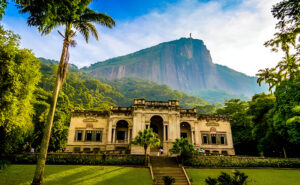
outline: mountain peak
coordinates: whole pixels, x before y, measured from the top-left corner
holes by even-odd
[[[162,43],[124,56],[114,58],[101,62],[96,63],[85,69],[88,73],[97,78],[101,78],[103,77],[109,80],[127,77],[139,78],[170,86],[171,88],[183,91],[193,91],[201,89],[217,89],[236,94],[242,94],[251,95],[257,92],[261,91],[258,86],[255,78],[251,78],[243,74],[226,67],[214,64],[212,61],[210,53],[202,40],[191,38],[180,38],[180,39]]]

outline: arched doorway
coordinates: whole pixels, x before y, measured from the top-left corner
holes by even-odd
[[[192,142],[191,129],[190,124],[186,122],[182,122],[180,125],[180,137],[185,138],[187,138],[191,144]]]
[[[159,116],[153,116],[150,120],[150,128],[153,129],[154,132],[157,133],[160,140],[162,146],[164,140],[162,139],[164,139],[163,136],[163,119]]]
[[[128,140],[128,122],[124,120],[121,120],[117,122],[116,125],[116,142],[119,143],[126,143]]]

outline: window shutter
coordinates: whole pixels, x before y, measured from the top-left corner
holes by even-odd
[[[219,144],[217,145],[221,144],[221,135],[223,134],[216,134],[216,144]]]
[[[75,132],[74,141],[78,141],[77,140],[78,131],[76,130]]]
[[[96,141],[96,131],[92,131],[92,141]]]

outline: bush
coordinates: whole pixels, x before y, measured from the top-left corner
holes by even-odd
[[[186,166],[201,167],[272,167],[277,168],[275,167],[282,168],[299,168],[300,166],[300,160],[298,159],[293,159],[271,158],[267,158],[251,157],[229,156],[202,156],[194,155],[194,156],[186,160],[185,163]]]
[[[58,154],[54,153],[52,154],[48,154],[47,159],[47,164],[76,164],[97,165],[142,165],[144,164],[144,160],[143,156],[133,155],[108,155],[102,156],[104,155],[86,154],[70,154],[60,153]],[[17,154],[15,155],[7,156],[11,161],[12,163],[19,164],[35,164],[37,160],[37,154]]]
[[[0,170],[4,170],[5,169],[10,165],[10,161],[6,160],[0,160]]]
[[[163,176],[163,180],[165,185],[173,185],[171,184],[175,183],[175,178],[174,178],[170,176]]]
[[[218,178],[214,178],[208,177],[206,180],[205,178],[205,183],[208,185],[245,185],[247,184],[247,180],[248,176],[243,173],[242,173],[238,171],[233,171],[234,175],[232,176],[224,172],[221,172],[221,174]]]

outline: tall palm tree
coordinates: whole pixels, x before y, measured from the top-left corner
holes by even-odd
[[[93,23],[96,23],[109,28],[112,28],[115,24],[114,20],[106,14],[93,11],[88,7],[92,0],[23,0],[19,2],[20,13],[29,13],[30,15],[27,21],[29,26],[37,26],[42,35],[49,34],[54,29],[60,26],[66,27],[65,28],[64,34],[60,33],[63,37],[63,45],[55,83],[53,91],[53,97],[47,120],[44,127],[40,153],[38,158],[37,165],[32,185],[39,185],[43,183],[43,177],[49,141],[51,134],[51,130],[55,113],[57,98],[60,90],[66,77],[68,66],[69,57],[68,50],[70,45],[72,46],[76,45],[73,39],[77,32],[81,33],[87,43],[89,42],[90,32],[98,41],[98,33],[96,28]]]

